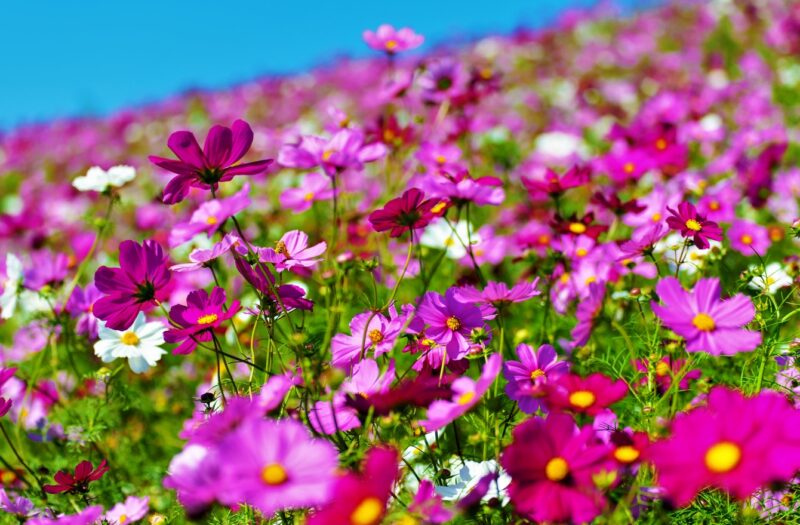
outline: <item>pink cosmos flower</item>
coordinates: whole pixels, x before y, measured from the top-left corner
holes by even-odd
[[[375,32],[366,29],[363,33],[363,37],[368,46],[378,51],[382,51],[391,55],[401,52],[417,48],[424,42],[424,37],[415,33],[412,29],[405,27],[398,30],[388,24],[381,24]]]
[[[685,339],[687,352],[707,352],[713,355],[727,355],[754,350],[762,342],[761,332],[744,330],[744,326],[754,319],[755,309],[750,298],[742,294],[738,294],[726,300],[721,300],[720,280],[716,278],[703,278],[697,282],[693,291],[687,293],[675,277],[666,277],[657,284],[656,291],[664,306],[652,302],[652,309],[668,328]]]
[[[472,203],[478,206],[492,205],[497,206],[501,205],[505,199],[505,193],[502,187],[503,181],[497,177],[485,176],[473,179],[465,169],[458,172],[450,172],[443,176],[434,177],[428,176],[419,181],[418,185],[432,196],[441,199],[448,199],[455,203]]]
[[[463,94],[466,88],[468,77],[461,63],[449,57],[431,60],[427,63],[424,71],[417,80],[417,84],[422,91],[422,99],[427,103],[436,104],[448,99],[452,99]]]
[[[537,277],[532,281],[521,281],[509,289],[505,283],[501,282],[489,281],[482,291],[472,286],[467,285],[456,289],[456,298],[462,302],[482,304],[490,304],[497,307],[506,305],[512,303],[517,303],[524,302],[542,293],[536,289],[539,278]]]
[[[398,237],[407,231],[417,229],[421,229],[428,225],[438,215],[433,211],[441,202],[437,199],[424,200],[425,194],[418,189],[413,188],[404,192],[402,196],[391,200],[385,204],[383,208],[372,212],[369,216],[369,220],[374,230],[380,232],[390,230],[390,237]]]
[[[766,390],[751,398],[744,397],[740,392],[723,387],[716,387],[709,392],[707,405],[678,416],[671,425],[671,437],[651,445],[647,457],[657,468],[659,485],[665,489],[669,498],[675,505],[682,506],[688,504],[698,492],[708,487],[720,488],[739,500],[747,498],[756,490],[772,483],[790,481],[800,466],[800,442],[796,430],[800,417],[800,413],[791,406],[784,396]]]
[[[261,262],[252,267],[242,256],[235,256],[235,266],[244,279],[257,291],[261,294],[260,310],[270,316],[274,316],[286,313],[292,309],[313,310],[313,302],[305,298],[306,291],[299,286],[287,284],[277,286],[274,275]]]
[[[742,220],[734,220],[727,233],[731,248],[746,256],[751,256],[755,254],[763,256],[772,244],[767,228],[751,222]]]
[[[667,208],[671,215],[667,219],[667,223],[671,229],[679,231],[683,237],[692,238],[695,245],[700,249],[707,249],[710,245],[708,239],[721,241],[723,237],[722,230],[715,222],[709,221],[702,216],[698,214],[696,208],[690,202],[683,202],[678,205],[677,211],[671,208]]]
[[[471,336],[473,329],[485,327],[484,320],[480,309],[474,305],[457,300],[457,288],[449,288],[444,297],[435,292],[428,292],[424,295],[417,312],[418,318],[429,326],[426,330],[426,334],[429,338],[445,348],[448,359],[457,360],[466,356],[472,346]]]
[[[253,132],[249,125],[242,120],[236,120],[231,128],[215,125],[209,130],[202,151],[193,133],[186,131],[178,131],[171,134],[168,140],[168,146],[179,159],[175,160],[150,155],[149,160],[160,167],[177,175],[167,185],[164,190],[163,201],[167,204],[174,204],[184,200],[192,186],[209,190],[216,190],[220,182],[227,182],[237,175],[254,175],[264,171],[274,162],[270,159],[241,164],[237,164],[252,146]]]
[[[579,303],[576,312],[577,323],[570,334],[573,340],[566,345],[571,349],[585,345],[588,341],[596,319],[601,314],[606,290],[604,284],[594,282],[589,283],[589,296]]]
[[[128,496],[125,501],[117,504],[106,512],[103,517],[104,520],[108,521],[109,525],[123,525],[136,522],[145,517],[149,509],[149,497],[144,497]]]
[[[63,253],[54,253],[48,250],[38,250],[30,254],[31,261],[31,265],[24,270],[24,286],[29,289],[38,291],[47,286],[55,286],[63,281],[67,277],[69,259],[67,255]]]
[[[364,312],[353,317],[349,325],[351,334],[337,333],[331,341],[332,359],[332,365],[339,367],[346,367],[358,361],[362,353],[371,351],[372,355],[376,358],[392,350],[408,319],[413,313],[413,307],[409,305],[402,308],[399,315],[394,305],[389,308],[389,318],[379,313],[373,316],[371,312]],[[367,321],[371,317],[368,326]]]
[[[509,489],[510,498],[518,513],[538,523],[560,522],[587,523],[601,513],[606,504],[604,497],[594,484],[593,476],[603,472],[614,472],[614,465],[608,458],[610,446],[597,442],[592,428],[588,426],[579,431],[570,416],[562,413],[553,413],[545,419],[538,418],[528,419],[514,429],[512,443],[503,451],[500,462],[512,480]]]
[[[226,220],[249,206],[251,202],[248,195],[250,187],[246,183],[241,191],[227,198],[211,200],[203,203],[192,215],[189,221],[176,224],[170,231],[169,246],[173,248],[191,240],[195,235],[205,232],[210,238],[216,233]]]
[[[26,522],[27,525],[94,525],[100,518],[104,510],[101,505],[93,505],[85,508],[76,514],[68,515],[61,515],[57,517],[36,517],[31,519]]]
[[[275,248],[258,248],[259,259],[263,262],[272,263],[279,273],[285,270],[312,268],[321,261],[320,257],[327,247],[327,243],[323,241],[309,247],[309,239],[307,234],[298,230],[293,230],[285,233],[277,243]]]
[[[195,271],[204,268],[207,264],[229,252],[234,251],[241,255],[245,255],[247,251],[238,236],[232,233],[227,233],[224,238],[209,249],[195,249],[189,255],[190,263],[175,264],[169,268],[176,272],[186,272]]]
[[[169,313],[171,322],[180,328],[175,327],[171,328],[164,333],[164,340],[169,343],[181,343],[173,350],[173,354],[191,354],[200,342],[207,342],[212,340],[212,331],[231,318],[239,311],[239,300],[234,300],[229,309],[225,309],[226,294],[223,288],[215,287],[210,295],[204,290],[195,290],[188,294],[187,305],[176,305],[171,308]]]
[[[467,377],[460,377],[453,382],[451,386],[453,393],[452,400],[435,400],[428,409],[425,420],[419,421],[419,425],[426,433],[434,431],[442,428],[470,410],[478,403],[483,395],[493,383],[500,371],[503,360],[499,354],[493,354],[488,359],[477,381]]]
[[[569,410],[576,413],[585,413],[593,416],[624,398],[629,390],[626,384],[622,379],[614,380],[599,373],[594,373],[584,378],[574,374],[563,374],[555,381],[547,383],[547,394],[546,403],[551,409]]]
[[[314,136],[303,136],[297,144],[285,144],[279,152],[278,161],[283,166],[300,169],[309,169],[320,166],[329,176],[333,176],[349,168],[361,170],[365,162],[371,162],[383,157],[388,151],[384,144],[377,142],[369,144],[364,144],[365,138],[361,131],[345,128],[337,132],[328,140]]]
[[[408,506],[408,510],[412,515],[414,519],[418,519],[425,524],[435,524],[446,523],[453,518],[453,512],[445,508],[442,503],[442,497],[437,494],[434,484],[428,480],[422,480],[419,485],[413,500]]]
[[[76,319],[76,332],[86,336],[91,339],[96,339],[98,331],[98,320],[93,313],[94,304],[102,295],[94,284],[90,283],[83,289],[77,285],[66,304],[66,309],[72,317]]]
[[[366,452],[362,474],[348,473],[337,480],[329,503],[308,517],[307,525],[378,525],[382,522],[392,487],[398,475],[399,455],[393,448],[375,447]]]
[[[462,150],[457,144],[437,144],[425,141],[420,145],[415,156],[427,169],[436,173],[442,170],[452,170],[459,171],[465,168],[460,162],[462,155]]]
[[[159,243],[151,240],[144,241],[141,245],[132,240],[122,241],[119,247],[120,268],[100,267],[95,274],[95,285],[104,296],[94,302],[93,312],[96,317],[105,321],[108,327],[115,330],[124,330],[131,326],[139,313],[154,306],[160,301],[165,300],[168,294],[167,286],[171,275],[167,265],[168,259]]]
[[[538,178],[523,177],[522,182],[527,190],[536,196],[542,194],[556,196],[561,194],[567,190],[587,184],[590,180],[592,172],[591,168],[587,166],[576,165],[571,168],[561,177],[551,169],[547,169],[541,172],[537,171],[531,173]]]
[[[541,399],[546,395],[545,385],[569,371],[570,365],[567,361],[559,361],[555,350],[551,345],[543,344],[535,352],[528,344],[521,344],[515,349],[520,361],[505,361],[503,368],[503,374],[508,382],[505,390],[510,399],[518,402],[520,410],[530,415],[540,409],[547,410]]]
[[[313,507],[327,503],[333,495],[334,474],[338,465],[336,449],[329,442],[313,438],[301,423],[288,419],[276,421],[252,418],[230,433],[220,445],[220,451],[235,450],[236,454],[224,454],[221,459],[221,486],[226,488],[219,493],[220,500],[227,505],[246,503],[255,507],[269,517],[279,510]]]
[[[329,200],[332,199],[334,194],[330,177],[317,173],[310,173],[304,177],[301,185],[297,188],[289,188],[283,191],[280,196],[280,203],[282,207],[297,213],[300,213],[311,208],[313,202]]]

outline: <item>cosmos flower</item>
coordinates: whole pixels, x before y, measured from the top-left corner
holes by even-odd
[[[378,51],[382,51],[388,54],[393,54],[417,48],[424,42],[424,37],[415,33],[412,29],[405,27],[398,30],[388,24],[381,24],[375,32],[368,30],[363,31],[363,38],[369,47]]]
[[[303,136],[298,143],[283,145],[279,153],[278,161],[282,166],[300,169],[309,169],[319,166],[331,177],[347,169],[361,170],[364,163],[371,162],[383,157],[388,151],[385,145],[377,142],[365,145],[365,137],[361,131],[346,128],[338,131],[329,139],[313,136]]]
[[[52,494],[58,494],[64,492],[83,494],[88,493],[89,484],[102,478],[105,473],[109,470],[106,460],[101,461],[95,469],[90,461],[86,460],[79,463],[76,467],[73,475],[65,471],[60,471],[55,474],[54,479],[57,485],[44,485],[45,492]]]
[[[419,421],[419,426],[427,432],[431,432],[442,428],[473,408],[492,384],[500,371],[502,360],[501,355],[493,354],[487,361],[477,381],[467,377],[461,377],[452,382],[453,397],[449,400],[438,400],[433,402],[428,409],[425,420]]]
[[[94,525],[103,513],[104,508],[100,505],[93,505],[85,508],[76,514],[66,515],[63,514],[56,517],[49,517],[41,516],[33,518],[27,521],[25,525]]]
[[[457,501],[459,507],[470,506],[470,502],[464,499],[474,495],[478,496],[476,503],[482,501],[488,502],[494,498],[505,504],[508,500],[508,494],[507,490],[511,480],[508,475],[494,459],[480,462],[456,458],[452,471],[453,476],[443,484],[436,485],[436,491],[444,501]],[[479,487],[488,478],[492,481],[487,488],[481,491]]]
[[[502,452],[501,463],[512,479],[509,491],[512,503],[519,514],[536,522],[562,522],[587,523],[600,514],[606,503],[602,494],[596,487],[592,477],[603,472],[614,472],[615,466],[608,460],[609,446],[596,441],[593,429],[588,426],[578,430],[570,415],[555,413],[544,419],[538,418],[528,419],[514,429],[512,443]]]
[[[593,416],[624,398],[629,390],[626,384],[622,379],[614,380],[599,373],[594,373],[584,378],[574,374],[563,374],[555,380],[547,383],[547,391],[546,404],[553,409],[567,410],[577,413],[585,413]]]
[[[727,236],[730,242],[731,248],[746,256],[751,256],[757,254],[763,256],[772,244],[767,229],[757,224],[748,221],[740,220],[734,220],[727,232]]]
[[[216,243],[209,249],[195,249],[188,255],[191,262],[178,264],[171,266],[170,269],[176,272],[188,272],[200,270],[213,261],[232,251],[241,255],[247,255],[247,250],[237,235],[228,232],[222,240]]]
[[[108,521],[109,525],[124,525],[136,522],[145,517],[149,509],[149,497],[144,497],[128,496],[124,502],[118,503],[104,514],[103,519]]]
[[[722,301],[720,282],[718,278],[704,278],[699,280],[691,292],[684,290],[679,281],[673,277],[667,277],[660,280],[655,290],[664,306],[652,302],[652,309],[668,328],[686,340],[686,351],[691,352],[707,352],[713,355],[727,355],[754,350],[762,342],[761,332],[744,330],[744,326],[754,319],[755,309],[751,300],[742,293]]]
[[[338,367],[346,367],[358,361],[362,353],[371,351],[372,355],[376,358],[392,350],[408,320],[409,316],[413,315],[413,307],[408,306],[403,308],[399,315],[394,305],[389,308],[389,318],[380,313],[366,312],[355,315],[349,324],[351,335],[339,333],[334,336],[331,342],[332,364]]]
[[[523,281],[519,282],[509,289],[505,283],[501,282],[489,281],[482,291],[472,286],[467,285],[456,289],[456,298],[463,302],[482,304],[490,304],[497,307],[513,303],[517,303],[524,302],[542,293],[536,289],[539,279],[537,276],[533,281]]]
[[[763,268],[753,265],[748,270],[753,276],[752,280],[747,284],[749,288],[766,292],[770,294],[774,294],[780,289],[792,285],[794,282],[793,278],[786,272],[781,263],[776,262],[768,264]]]
[[[336,451],[332,444],[324,440],[313,438],[301,423],[288,419],[276,421],[250,418],[228,435],[219,446],[220,450],[235,450],[236,454],[226,454],[222,463],[220,501],[230,505],[246,503],[255,507],[268,517],[281,510],[314,507],[327,503],[334,494],[334,474],[338,465]]]
[[[102,265],[95,273],[95,284],[98,290],[105,295],[94,302],[93,312],[96,317],[105,321],[108,328],[115,330],[124,330],[131,326],[139,313],[166,299],[170,273],[167,264],[168,259],[160,245],[156,241],[146,240],[141,245],[132,240],[122,241],[119,247],[120,268],[110,268]]]
[[[300,186],[296,188],[289,188],[283,191],[280,196],[280,203],[283,208],[299,213],[310,209],[313,203],[319,201],[323,201],[332,199],[334,194],[330,177],[317,173],[310,173],[305,175]]]
[[[424,200],[425,194],[418,189],[412,188],[404,192],[402,196],[391,200],[385,204],[383,208],[372,212],[369,216],[369,220],[374,230],[380,232],[390,230],[390,237],[398,237],[407,231],[411,230],[413,236],[413,230],[423,228],[438,215],[433,211],[441,202],[436,199]]]
[[[707,249],[709,245],[708,239],[719,241],[723,239],[722,229],[714,222],[706,220],[705,217],[698,214],[696,208],[690,203],[684,201],[678,205],[677,211],[672,208],[668,207],[667,208],[671,215],[667,219],[667,224],[671,229],[679,231],[683,237],[692,239],[695,246],[701,249]]]
[[[508,382],[505,390],[509,398],[519,403],[520,410],[528,414],[533,414],[539,409],[547,410],[541,399],[547,394],[544,387],[549,382],[568,372],[570,367],[569,363],[565,361],[559,361],[555,350],[551,345],[543,344],[535,352],[528,344],[521,344],[515,349],[520,361],[509,360],[505,362],[503,368],[503,375]]]
[[[40,513],[35,507],[34,503],[29,499],[22,496],[16,496],[13,501],[5,489],[0,489],[0,508],[5,512],[14,516],[20,520],[36,516]]]
[[[214,287],[210,295],[204,290],[195,290],[189,293],[186,300],[187,305],[176,305],[171,308],[169,313],[173,326],[163,334],[165,341],[169,343],[181,343],[173,350],[173,354],[191,354],[196,348],[198,343],[212,341],[212,331],[219,327],[222,323],[232,318],[239,310],[239,300],[234,300],[229,308],[225,309],[226,293],[221,287]]]
[[[410,519],[416,520],[426,524],[436,524],[445,523],[453,518],[453,513],[442,505],[442,497],[437,494],[435,487],[431,481],[427,480],[422,480],[408,509]]]
[[[175,204],[185,199],[192,187],[215,191],[220,183],[232,180],[235,175],[253,175],[265,171],[272,163],[271,158],[248,163],[238,164],[251,147],[253,140],[253,132],[248,123],[237,119],[230,128],[218,125],[213,126],[209,131],[202,151],[193,133],[186,131],[178,131],[171,134],[168,140],[168,146],[179,159],[175,160],[154,156],[148,157],[150,161],[163,169],[177,174],[164,189],[163,202],[167,204]]]
[[[800,466],[800,442],[795,431],[800,415],[783,396],[774,392],[764,391],[752,398],[744,397],[740,392],[723,387],[716,387],[709,393],[707,405],[679,415],[672,424],[670,437],[650,445],[647,456],[657,469],[659,485],[664,488],[669,499],[676,505],[685,506],[703,489],[710,487],[722,489],[737,499],[745,499],[758,489],[775,482],[790,481]]]
[[[222,227],[226,220],[250,206],[251,201],[248,195],[250,188],[249,184],[245,184],[240,192],[226,198],[209,200],[201,204],[188,221],[179,223],[171,228],[169,238],[169,246],[173,248],[187,242],[200,233],[206,233],[210,239]]]
[[[97,338],[99,320],[93,313],[94,302],[102,296],[102,295],[94,284],[90,283],[84,288],[76,286],[65,306],[67,311],[76,319],[76,333],[85,335],[91,339]]]
[[[473,329],[484,328],[484,321],[480,310],[475,305],[458,301],[456,288],[449,288],[444,297],[434,292],[427,292],[423,297],[417,312],[419,319],[430,326],[426,331],[427,336],[438,344],[445,347],[449,358],[455,360],[465,357],[472,346],[471,337]]]
[[[103,192],[112,187],[120,187],[134,179],[136,175],[136,171],[134,167],[123,165],[117,165],[105,170],[97,166],[91,167],[84,176],[80,176],[75,179],[72,184],[76,189],[83,192],[90,191]]]
[[[540,178],[523,177],[522,182],[526,189],[533,194],[543,194],[551,196],[557,196],[565,192],[566,190],[582,186],[589,182],[592,174],[591,168],[587,166],[575,165],[561,176],[549,168],[541,172],[538,171],[530,173]]]
[[[263,262],[272,263],[278,273],[295,268],[312,268],[321,261],[320,256],[326,251],[327,243],[323,241],[309,247],[309,239],[307,234],[298,230],[293,230],[284,234],[276,244],[276,248],[258,248],[259,259]]]
[[[146,322],[144,314],[140,312],[131,326],[123,331],[114,330],[101,323],[98,332],[99,339],[94,345],[95,354],[104,362],[111,362],[118,358],[127,358],[131,370],[137,374],[145,372],[151,367],[155,366],[162,356],[167,353],[161,346],[165,342],[164,333],[166,329],[161,321]]]

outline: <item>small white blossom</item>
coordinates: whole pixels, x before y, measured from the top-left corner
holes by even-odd
[[[153,322],[147,323],[144,314],[140,312],[131,327],[124,331],[118,331],[106,327],[104,322],[100,323],[98,333],[99,339],[94,346],[95,353],[104,362],[108,363],[117,358],[127,358],[132,371],[136,373],[142,373],[154,366],[166,352],[160,346],[165,342],[164,338],[165,326],[160,322]]]
[[[102,192],[111,187],[120,187],[134,179],[137,174],[134,167],[123,165],[118,165],[110,168],[106,171],[99,167],[95,166],[89,169],[85,176],[79,176],[73,182],[73,186],[80,191],[93,191]]]
[[[6,278],[3,289],[3,293],[0,296],[0,318],[7,319],[11,318],[16,308],[23,281],[23,270],[21,261],[14,255],[9,252],[6,256]]]
[[[778,290],[784,287],[792,285],[793,279],[789,276],[780,263],[775,262],[769,264],[763,269],[755,265],[750,267],[750,271],[753,273],[754,277],[749,284],[750,288],[762,291],[766,291],[770,294],[774,294]]]

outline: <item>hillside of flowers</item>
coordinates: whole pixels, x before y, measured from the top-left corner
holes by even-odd
[[[226,91],[192,93],[104,118],[56,121],[7,131],[0,142],[0,523],[79,525],[149,523],[372,525],[572,523],[795,523],[800,512],[800,301],[796,293],[800,269],[800,4],[782,0],[678,1],[627,18],[604,9],[566,15],[557,26],[419,53],[425,35],[388,25],[364,30],[371,59],[333,62],[307,74],[257,80]]]

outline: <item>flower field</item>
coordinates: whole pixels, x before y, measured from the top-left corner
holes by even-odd
[[[303,75],[264,78],[221,92],[198,91],[100,119],[74,119],[21,127],[0,137],[0,523],[121,525],[135,523],[378,525],[549,523],[796,523],[800,514],[800,303],[796,292],[800,268],[800,4],[786,0],[678,1],[627,18],[603,9],[565,15],[557,26],[419,52],[425,35],[385,25],[362,35],[374,58],[333,62]]]

